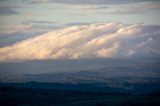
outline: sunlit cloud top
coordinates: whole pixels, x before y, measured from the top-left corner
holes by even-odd
[[[0,61],[29,60],[35,60],[52,59],[56,60],[63,59],[79,59],[102,58],[120,58],[141,57],[145,57],[160,56],[160,51],[159,46],[160,36],[159,38],[160,32],[160,26],[158,25],[144,25],[138,24],[128,25],[117,23],[97,23],[95,24],[75,26],[69,27],[62,30],[55,31],[49,32],[45,34],[19,42],[7,47],[4,47],[0,49]]]
[[[0,0],[0,58],[1,60],[28,59],[50,59],[48,58],[57,59],[61,59],[89,58],[96,57],[101,58],[118,57],[124,54],[124,57],[136,55],[139,47],[136,43],[142,43],[142,46],[154,41],[154,36],[158,37],[160,20],[159,21],[160,13],[160,0],[13,0]],[[157,41],[154,45],[153,43],[151,47],[146,46],[144,47],[146,55],[153,54],[153,53],[157,55],[160,52],[157,49]],[[123,41],[128,42],[128,38],[131,42],[131,44],[126,43],[132,49],[124,46]],[[35,48],[34,49],[26,47],[26,41]],[[122,37],[122,35],[125,36],[128,30],[128,27],[130,32],[128,34],[131,38]],[[100,46],[94,48],[94,45],[100,45],[104,40],[104,44]],[[146,35],[144,34],[148,34],[148,36],[143,38],[141,35]],[[149,28],[150,33],[145,31],[148,31],[144,28]],[[107,26],[109,22],[112,26],[108,27]],[[123,49],[127,51],[123,54]],[[143,54],[143,52],[138,52],[138,54]],[[120,35],[118,31],[122,31]],[[84,51],[83,53],[77,49]],[[44,39],[41,35],[44,34]],[[73,31],[71,30],[76,30],[77,32]],[[46,41],[50,41],[47,44]],[[39,52],[39,55],[36,53]],[[21,54],[24,53],[24,56]],[[131,39],[133,38],[133,42]],[[142,41],[138,41],[141,39]]]

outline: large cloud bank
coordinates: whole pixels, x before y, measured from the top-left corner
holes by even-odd
[[[19,42],[18,42],[13,45],[5,47],[0,48],[0,61],[26,60],[32,60],[37,59],[35,60],[48,59],[81,59],[86,58],[84,59],[93,58],[126,58],[130,57],[149,56],[160,56],[160,51],[159,47],[160,43],[159,44],[160,38],[160,26],[158,25],[143,25],[141,24],[127,25],[119,23],[94,23],[96,24],[84,25],[74,26],[70,27],[60,30],[46,33],[37,37],[32,38]]]

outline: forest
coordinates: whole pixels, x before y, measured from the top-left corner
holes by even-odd
[[[79,90],[51,89],[28,87],[5,86],[0,86],[0,105],[3,106],[159,106],[160,104],[160,92],[155,92],[143,95],[134,95],[128,92],[110,92],[96,91],[82,90],[84,91]]]

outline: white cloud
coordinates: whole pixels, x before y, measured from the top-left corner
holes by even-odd
[[[158,25],[143,25],[139,24],[131,25],[126,25],[119,23],[94,23],[96,24],[84,25],[74,26],[70,27],[60,30],[49,32],[45,34],[16,43],[13,45],[6,47],[4,47],[0,48],[0,61],[26,60],[41,59],[72,59],[95,58],[122,58],[138,56],[151,56],[156,54],[156,55],[160,56],[160,50],[158,46],[159,45],[160,37],[159,38],[160,32],[160,26]]]
[[[101,5],[83,5],[81,4],[77,5],[79,4],[71,5],[67,5],[71,8],[77,9],[79,10],[83,10],[85,12],[97,13],[104,14],[131,14],[135,13],[133,14],[142,13],[140,14],[145,13],[147,13],[153,11],[159,11],[160,9],[160,2],[142,2],[138,3],[127,4],[115,5],[105,5],[107,4]]]
[[[90,11],[93,10],[91,11],[103,9],[107,9],[109,7],[106,5],[66,5],[68,6],[75,9],[82,10],[86,10]]]
[[[30,4],[31,2],[31,4],[46,3],[57,3],[72,4],[81,4],[85,5],[90,4],[90,5],[101,4],[115,4],[113,5],[121,4],[125,4],[138,3],[150,1],[154,2],[158,2],[158,0],[113,0],[115,1],[111,0],[31,0]]]
[[[116,8],[110,8],[106,10],[106,13],[109,14],[130,14],[137,13],[135,14],[140,13],[142,13],[140,14],[145,13],[152,11],[159,10],[160,10],[160,6],[159,8],[160,2],[141,2],[143,3],[128,4],[123,5],[119,6]]]

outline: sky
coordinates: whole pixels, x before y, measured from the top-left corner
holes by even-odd
[[[160,51],[158,47],[160,39],[159,34],[160,36],[160,0],[0,0],[0,61],[26,60],[41,59],[68,59],[91,58],[115,58],[122,57],[124,58],[132,56],[134,57],[141,56],[160,56]]]

